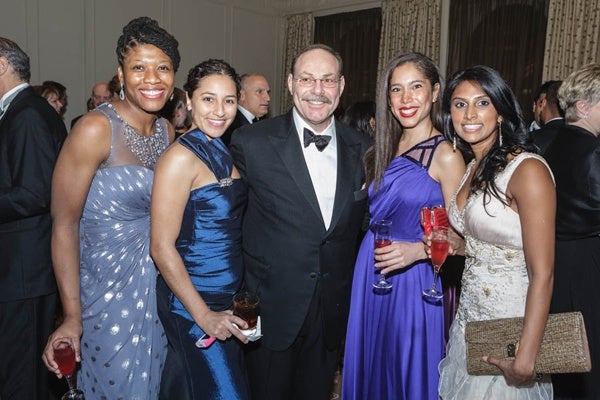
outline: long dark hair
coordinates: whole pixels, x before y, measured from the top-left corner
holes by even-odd
[[[361,102],[357,102],[353,104],[345,110],[342,118],[342,122],[360,132],[372,137],[374,136],[373,128],[371,126],[371,118],[375,119],[375,102],[371,101],[363,101]]]
[[[440,85],[440,96],[443,90],[439,70],[430,58],[418,52],[410,52],[395,58],[388,63],[385,70],[381,76],[377,91],[376,106],[376,124],[375,143],[365,156],[365,171],[367,182],[375,181],[375,188],[378,188],[386,169],[394,157],[401,137],[403,133],[403,128],[393,114],[389,105],[390,81],[395,69],[407,63],[412,63],[426,78],[431,83],[431,91],[436,83]],[[432,106],[430,115],[434,128],[441,131],[443,127],[440,106],[441,101],[435,101]]]
[[[502,117],[501,127],[502,145],[500,145],[500,134],[497,135],[496,141],[480,162],[474,174],[470,187],[470,194],[482,189],[484,193],[484,205],[489,201],[490,196],[494,196],[503,203],[507,205],[509,200],[503,200],[494,181],[496,175],[506,167],[509,154],[515,155],[522,151],[537,152],[524,122],[520,106],[511,88],[497,71],[487,66],[474,66],[454,74],[448,82],[442,100],[442,109],[445,135],[451,141],[455,139],[458,148],[465,154],[465,158],[469,159],[474,157],[471,147],[457,135],[453,125],[450,112],[452,95],[459,84],[466,81],[478,84],[490,99],[499,116]]]

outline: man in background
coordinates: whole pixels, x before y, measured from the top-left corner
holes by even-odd
[[[0,37],[0,389],[1,400],[48,399],[48,372],[42,362],[41,357],[47,338],[53,329],[57,296],[50,251],[51,227],[50,205],[51,179],[57,156],[67,133],[60,116],[50,105],[29,86],[30,72],[29,57],[11,40]]]
[[[363,156],[372,141],[368,135],[360,133],[339,122],[333,117],[345,84],[341,57],[330,47],[317,44],[304,49],[294,57],[287,83],[295,105],[290,112],[258,123],[241,127],[233,135],[230,148],[236,166],[248,187],[248,203],[244,217],[242,234],[246,285],[249,290],[256,290],[260,297],[260,312],[263,338],[245,354],[253,400],[288,399],[318,400],[330,398],[338,352],[347,324],[351,285],[358,241],[367,205],[367,194],[362,163]]]
[[[238,109],[234,120],[222,136],[221,139],[228,147],[234,130],[244,125],[256,122],[268,114],[270,101],[270,87],[268,81],[263,75],[257,74],[245,74],[240,77],[241,85],[240,96],[238,102]]]
[[[100,105],[111,100],[111,93],[108,84],[104,82],[97,82],[93,87],[90,99],[88,100],[87,105],[88,112],[94,109]],[[77,121],[83,114],[74,118],[71,122],[71,129]]]
[[[545,82],[537,91],[534,102],[534,118],[540,129],[532,131],[533,143],[539,148],[540,154],[544,155],[550,144],[556,137],[560,128],[565,124],[564,113],[560,107],[557,94],[562,81],[553,80]]]

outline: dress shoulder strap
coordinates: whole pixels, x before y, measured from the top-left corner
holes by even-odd
[[[438,146],[438,145],[446,140],[443,135],[436,135],[425,140],[419,143],[407,151],[404,156],[423,166],[427,171],[431,164],[435,150]]]
[[[198,129],[195,129],[181,136],[177,140],[179,143],[194,153],[202,162],[206,164],[215,175],[218,180],[229,178],[231,174],[233,164],[233,160],[225,144],[218,138],[209,140],[203,132]]]

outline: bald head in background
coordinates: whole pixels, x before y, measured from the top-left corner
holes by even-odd
[[[247,110],[252,113],[258,120],[268,114],[270,101],[270,87],[268,81],[263,75],[257,74],[246,74],[241,76],[241,86],[240,97],[238,103]]]
[[[108,84],[104,82],[97,82],[93,87],[91,97],[93,108],[95,108],[101,104],[109,101],[111,97],[111,92],[110,92]]]

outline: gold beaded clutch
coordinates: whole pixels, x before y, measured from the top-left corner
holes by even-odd
[[[588,344],[583,317],[580,312],[569,312],[567,313],[549,314],[542,343],[535,364],[535,371],[539,373],[568,373],[589,372],[591,368],[591,363]],[[498,375],[502,374],[500,369],[483,361],[481,357],[485,355],[500,359],[514,360],[518,351],[520,337],[523,325],[523,317],[467,322],[465,336],[467,351],[467,370],[470,375]]]

